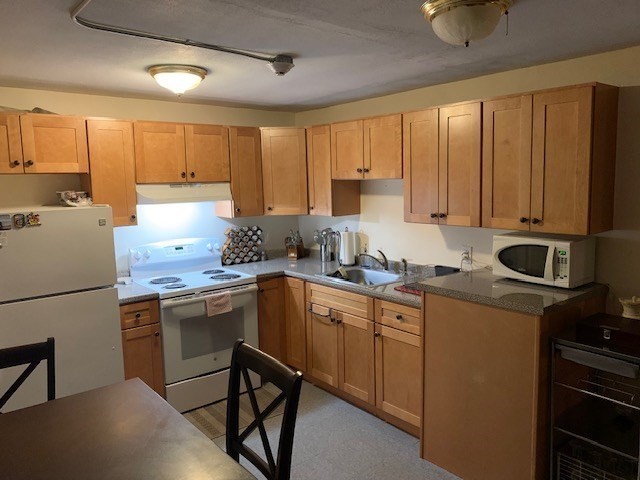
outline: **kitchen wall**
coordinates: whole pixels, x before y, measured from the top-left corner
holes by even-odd
[[[596,275],[598,281],[610,284],[614,297],[626,297],[640,294],[640,201],[637,191],[640,184],[640,137],[638,133],[640,113],[640,46],[611,52],[516,70],[369,99],[296,114],[296,125],[305,126],[420,109],[436,105],[595,81],[616,85],[620,87],[614,231],[599,235]],[[370,250],[382,249],[391,259],[407,258],[411,262],[459,265],[462,244],[473,246],[474,268],[490,265],[492,237],[498,230],[403,223],[402,180],[380,181],[362,181],[361,215],[341,218],[319,217],[300,217],[300,229],[305,239],[311,239],[314,229],[330,226],[358,231]],[[616,300],[612,296],[609,308],[614,311],[620,310]]]

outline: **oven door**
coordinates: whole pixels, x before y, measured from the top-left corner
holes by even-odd
[[[257,285],[254,284],[210,292],[216,294],[229,291],[231,295],[233,308],[230,312],[208,317],[205,308],[206,293],[169,299],[161,301],[161,324],[163,335],[163,344],[165,379],[167,385],[180,381],[224,369],[230,367],[233,345],[237,339],[242,338],[248,343],[257,347],[258,343],[257,302]]]

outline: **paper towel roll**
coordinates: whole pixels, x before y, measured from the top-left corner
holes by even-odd
[[[356,232],[350,232],[346,231],[344,232],[340,232],[341,239],[340,248],[340,261],[342,265],[355,265],[356,238]]]

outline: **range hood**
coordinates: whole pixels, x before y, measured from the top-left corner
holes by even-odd
[[[230,183],[224,182],[218,183],[194,183],[172,184],[142,184],[136,185],[137,199],[137,204],[183,203],[188,202],[232,200],[231,196]]]

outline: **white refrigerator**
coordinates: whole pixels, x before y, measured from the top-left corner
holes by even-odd
[[[124,372],[117,291],[113,286],[116,280],[116,274],[111,207],[106,206],[89,207],[31,207],[0,209],[0,348],[45,341],[49,337],[55,337],[56,397],[59,398],[124,380]],[[5,406],[3,413],[46,401],[46,367],[43,361]],[[0,392],[4,392],[25,367],[0,370]]]

